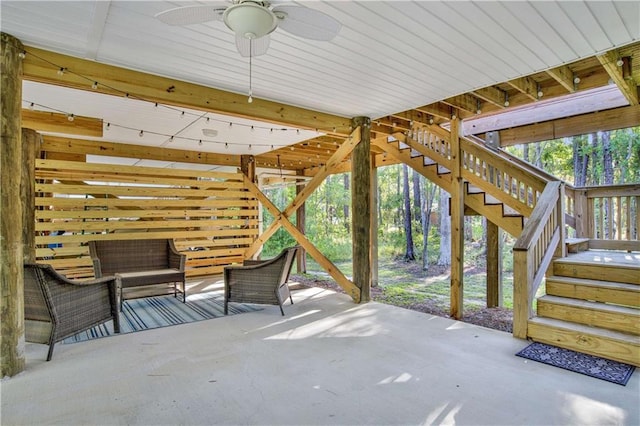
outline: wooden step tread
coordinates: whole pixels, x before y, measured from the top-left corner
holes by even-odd
[[[567,284],[588,286],[595,287],[601,287],[611,289],[623,289],[628,291],[640,293],[640,287],[634,284],[614,282],[612,281],[604,281],[592,279],[551,275],[546,277],[546,281],[558,282]]]
[[[640,336],[599,328],[548,318],[535,317],[528,321],[528,337],[532,340],[576,351],[635,365],[640,367]]]
[[[549,295],[545,295],[537,299],[545,302],[560,305],[570,306],[579,308],[625,315],[636,317],[640,320],[640,309],[632,307],[596,302]]]
[[[609,339],[635,346],[640,347],[640,336],[620,332],[611,330],[593,327],[581,324],[573,323],[565,321],[548,318],[539,317],[535,317],[529,320],[529,323],[552,328],[556,328]]]

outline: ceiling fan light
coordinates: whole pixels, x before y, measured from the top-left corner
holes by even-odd
[[[260,38],[274,31],[277,25],[277,19],[273,12],[267,8],[251,2],[247,2],[228,6],[223,15],[223,19],[228,28],[238,35],[248,39],[253,39]]]

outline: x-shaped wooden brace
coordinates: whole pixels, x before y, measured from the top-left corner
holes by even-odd
[[[275,218],[274,222],[263,233],[245,252],[245,257],[249,258],[255,254],[259,249],[282,225],[292,236],[336,281],[356,302],[360,302],[360,289],[351,281],[328,259],[307,239],[305,235],[292,224],[289,218],[306,200],[347,156],[351,153],[360,140],[360,127],[357,127],[328,161],[297,195],[287,208],[281,212],[262,192],[258,187],[245,176],[245,183],[247,188]]]

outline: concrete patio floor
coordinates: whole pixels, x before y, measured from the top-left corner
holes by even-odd
[[[431,424],[496,425],[640,424],[640,379],[637,370],[625,387],[516,357],[515,353],[528,344],[510,334],[373,302],[356,306],[348,296],[315,287],[294,291],[294,305],[285,305],[285,318],[274,305],[261,311],[72,344],[57,344],[52,362],[45,362],[47,346],[34,344],[26,345],[27,367],[25,372],[1,382],[1,425],[75,425],[203,425],[216,424],[239,425],[413,425]]]

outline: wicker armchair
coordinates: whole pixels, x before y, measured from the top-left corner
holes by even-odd
[[[224,308],[225,315],[228,314],[228,302],[235,302],[279,305],[282,315],[285,315],[281,304],[288,298],[293,301],[287,284],[298,246],[285,249],[273,259],[262,261],[246,260],[242,266],[228,266],[224,268],[225,293]]]
[[[47,341],[49,347],[47,361],[51,360],[55,343],[90,328],[113,319],[114,333],[120,333],[120,327],[117,297],[116,279],[112,276],[88,281],[79,282],[71,281],[54,270],[53,266],[40,264],[24,264],[24,287],[25,321],[44,324],[51,323]]]

